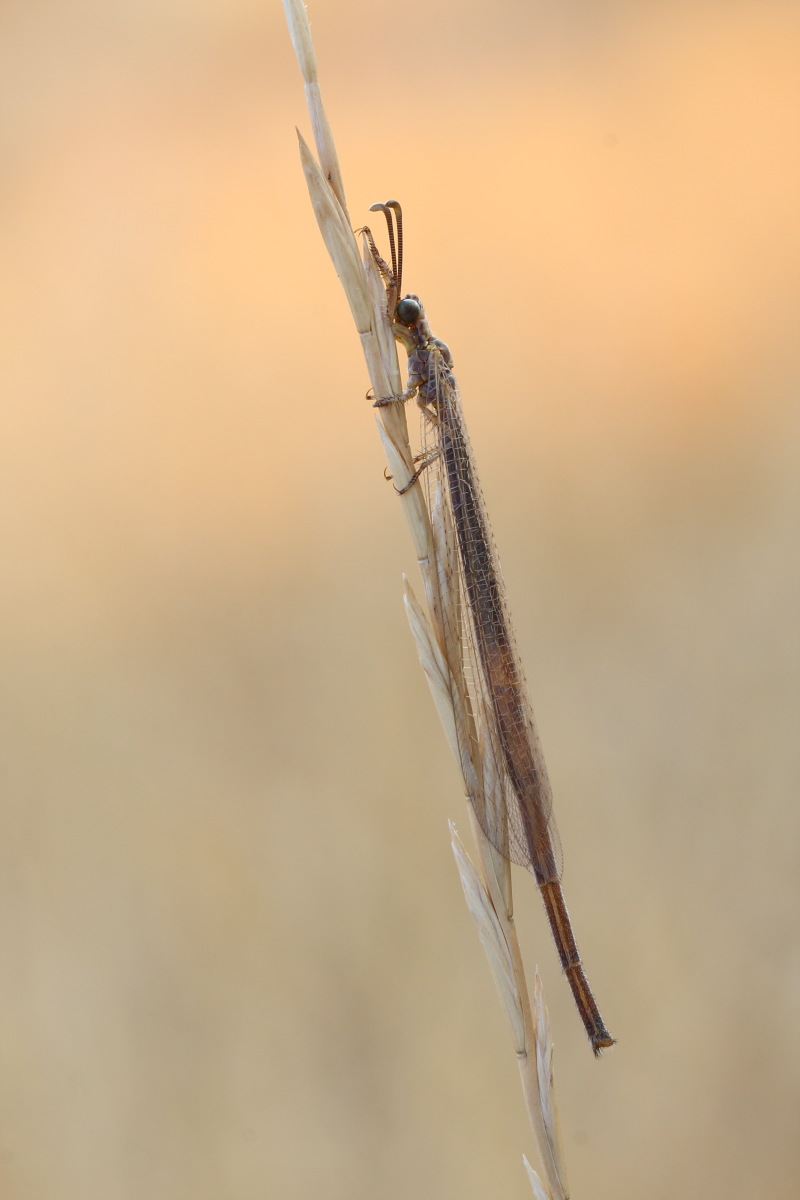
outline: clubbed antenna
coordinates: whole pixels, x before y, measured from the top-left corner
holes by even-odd
[[[390,306],[390,315],[394,316],[394,308],[402,296],[403,242],[402,210],[398,201],[391,200],[384,203],[375,203],[370,208],[370,212],[381,211],[384,215],[387,225],[391,259],[391,293],[395,303]]]

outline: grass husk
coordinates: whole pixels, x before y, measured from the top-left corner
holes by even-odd
[[[460,657],[444,630],[456,628],[459,616],[454,564],[454,536],[445,505],[433,502],[429,511],[422,488],[413,487],[399,496],[419,564],[425,597],[423,604],[405,579],[405,607],[420,659],[448,742],[461,769],[477,854],[472,861],[451,823],[451,841],[465,897],[485,951],[510,1028],[527,1110],[538,1153],[538,1172],[525,1163],[536,1200],[568,1200],[566,1174],[560,1142],[553,1081],[553,1049],[538,971],[531,1004],[513,914],[510,863],[490,844],[474,814],[484,791],[501,785],[491,754],[491,738],[480,726],[481,712],[473,711]],[[360,248],[347,211],[342,175],[330,125],[324,110],[308,19],[302,0],[282,0],[304,82],[316,150],[316,158],[298,131],[301,160],[317,222],[347,299],[362,346],[372,389],[378,397],[398,395],[403,388],[395,341],[387,313],[383,283],[365,245]],[[375,410],[390,473],[400,490],[415,474],[404,405],[392,404]],[[470,737],[458,739],[457,729],[471,729]]]

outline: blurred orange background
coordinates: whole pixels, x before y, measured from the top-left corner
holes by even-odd
[[[2,315],[2,720],[0,1196],[14,1200],[485,1197],[529,1196],[520,1154],[533,1155],[507,1030],[452,864],[446,819],[467,827],[459,787],[404,621],[400,575],[416,566],[375,434],[357,336],[310,212],[292,125],[309,131],[300,76],[276,1],[6,0],[0,43]],[[557,963],[532,879],[515,872],[518,919],[529,961],[540,965],[553,1025],[561,1119],[574,1198],[796,1196],[800,1075],[798,917],[800,386],[800,9],[770,0],[722,4],[413,0],[401,7],[318,0],[309,13],[354,222],[376,201],[399,197],[406,212],[406,278],[454,355],[550,769],[565,852],[565,888],[589,974],[618,1047],[594,1063]]]

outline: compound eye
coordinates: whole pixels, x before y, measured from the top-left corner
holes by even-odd
[[[404,297],[397,305],[395,313],[396,320],[403,325],[410,327],[415,325],[421,314],[421,306],[418,301],[410,297]]]

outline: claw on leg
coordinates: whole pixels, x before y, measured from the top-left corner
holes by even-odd
[[[394,488],[398,495],[404,495],[419,479],[423,473],[440,455],[440,450],[438,448],[427,456],[421,455],[416,457],[413,461],[422,463],[415,471],[406,485],[402,489]]]

